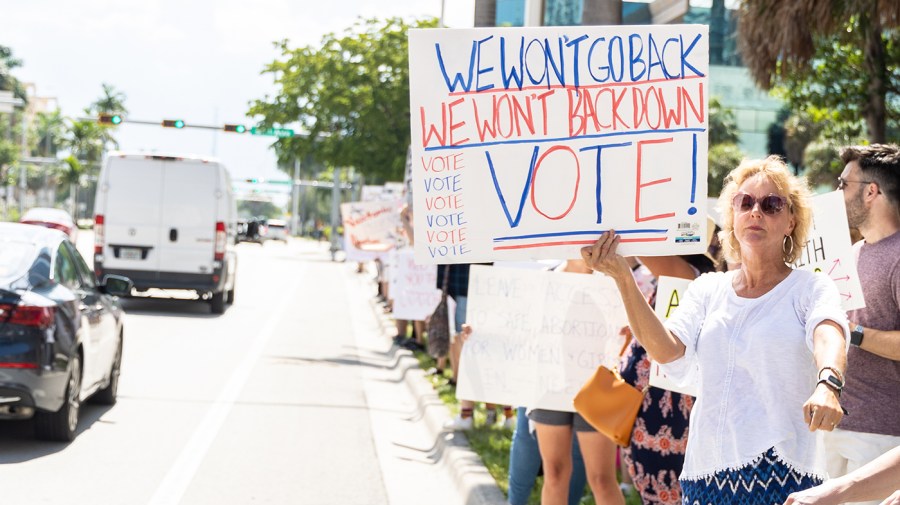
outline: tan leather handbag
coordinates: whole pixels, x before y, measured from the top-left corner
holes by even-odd
[[[574,401],[574,406],[576,410],[589,424],[621,446],[628,446],[630,441],[637,414],[640,408],[647,389],[641,391],[627,383],[622,379],[617,370],[613,371],[604,366],[600,366],[594,374],[575,396]]]

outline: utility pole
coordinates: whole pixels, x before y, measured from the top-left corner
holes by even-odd
[[[300,177],[300,162],[299,157],[296,157],[294,161],[294,167],[292,185],[292,206],[290,231],[292,235],[299,236],[299,211],[300,189],[299,181]]]
[[[340,183],[340,170],[335,166],[333,177],[332,197],[331,216],[331,245],[330,250],[333,262],[336,258],[336,254],[340,249],[339,239],[337,231],[339,225],[341,224],[339,207],[341,190]]]
[[[19,211],[19,219],[25,214],[25,202],[27,190],[27,171],[25,162],[25,158],[29,155],[27,146],[28,120],[27,110],[23,107],[22,116],[21,158],[19,162],[19,199],[18,203]]]

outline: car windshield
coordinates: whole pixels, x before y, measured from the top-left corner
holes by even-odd
[[[4,286],[22,277],[26,273],[33,262],[36,254],[36,246],[32,243],[7,240],[9,241],[0,241],[0,286]]]

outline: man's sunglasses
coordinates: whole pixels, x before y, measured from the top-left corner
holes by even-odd
[[[744,193],[737,193],[732,202],[734,211],[744,212],[751,211],[758,201],[761,212],[770,215],[775,215],[781,212],[787,203],[787,199],[781,196],[773,194],[768,195],[759,199],[751,195]]]
[[[849,183],[870,184],[875,181],[862,181],[864,180],[857,181],[851,180],[847,180],[841,177],[836,178],[838,182],[837,186],[837,190],[843,190]]]

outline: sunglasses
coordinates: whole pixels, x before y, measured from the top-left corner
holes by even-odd
[[[837,190],[842,190],[850,183],[870,184],[875,181],[864,181],[860,180],[860,181],[847,180],[841,177],[836,178],[838,182],[837,186]]]
[[[751,195],[744,193],[738,193],[733,199],[732,203],[734,211],[745,212],[752,210],[757,203],[759,203],[760,210],[767,215],[775,215],[781,212],[787,203],[787,199],[781,196],[773,194],[768,195],[759,199]]]

